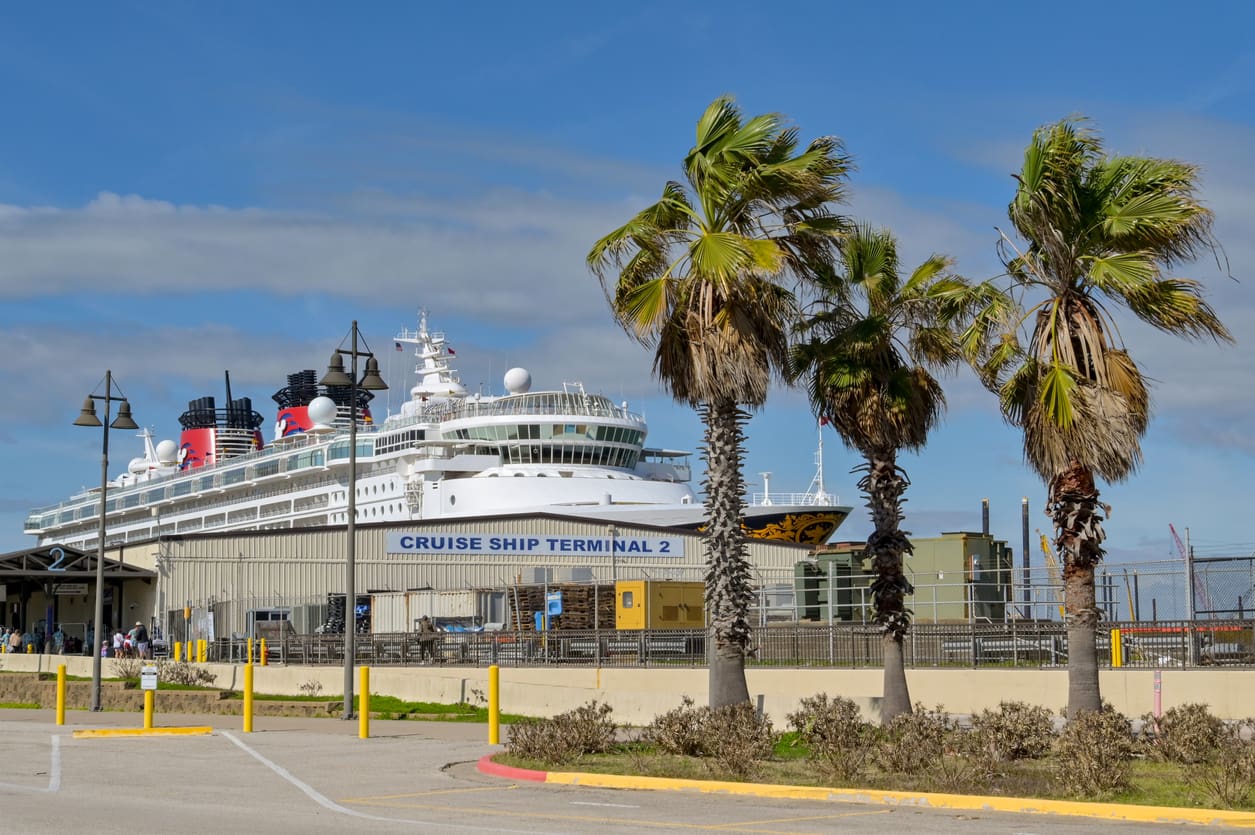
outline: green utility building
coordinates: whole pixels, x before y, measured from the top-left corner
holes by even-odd
[[[907,598],[906,605],[914,611],[916,622],[938,623],[1004,620],[1012,595],[1013,555],[1006,543],[987,534],[960,531],[944,533],[938,537],[913,539],[914,553],[905,557],[904,572],[915,588],[915,594]],[[872,604],[869,587],[873,579],[871,561],[865,555],[865,542],[828,544],[809,559],[795,564],[795,595],[798,621],[871,622]]]

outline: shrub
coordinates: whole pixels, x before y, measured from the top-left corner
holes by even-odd
[[[712,709],[706,708],[708,713],[704,726],[707,737],[704,749],[724,773],[735,779],[745,779],[752,775],[758,763],[771,757],[779,735],[774,733],[770,720],[765,716],[760,716],[749,702]]]
[[[613,746],[617,727],[610,719],[611,706],[592,701],[582,706],[549,719],[523,721],[512,725],[506,747],[508,752],[515,756],[552,765],[574,762],[585,754],[604,753]]]
[[[876,731],[874,726],[862,720],[858,706],[851,700],[841,697],[829,698],[826,693],[801,700],[800,709],[787,717],[790,725],[810,750],[812,759],[827,773],[841,780],[851,780],[861,774],[875,743]]]
[[[1211,761],[1194,763],[1185,767],[1186,778],[1192,788],[1202,796],[1207,805],[1233,808],[1248,804],[1255,789],[1255,743],[1244,742],[1234,734],[1222,738]]]
[[[1147,748],[1150,754],[1160,760],[1188,765],[1213,761],[1225,746],[1226,741],[1232,736],[1223,721],[1211,714],[1206,704],[1192,703],[1168,709],[1156,722],[1150,713],[1143,716],[1144,734],[1147,738]]]
[[[159,680],[187,686],[204,686],[213,685],[216,681],[214,674],[208,669],[184,662],[176,662],[163,659],[157,662]]]
[[[1051,775],[1058,788],[1066,794],[1090,797],[1099,797],[1127,787],[1131,760],[1137,747],[1127,718],[1112,710],[1097,711],[1083,711],[1069,721],[1055,743]]]
[[[1001,702],[997,712],[986,710],[972,717],[973,745],[992,762],[1040,758],[1049,752],[1054,736],[1052,716],[1047,709],[1022,702]]]
[[[112,667],[115,677],[123,679],[139,679],[142,667],[146,662],[142,659],[131,657],[120,657],[112,659]]]
[[[300,685],[299,688],[303,694],[309,697],[316,697],[322,691],[323,687],[322,683],[315,679],[311,679]]]
[[[707,735],[706,725],[709,714],[709,708],[698,708],[690,697],[684,696],[681,706],[658,716],[645,728],[642,739],[662,753],[685,756],[702,756]]]
[[[876,759],[881,768],[887,772],[910,776],[921,776],[941,759],[948,747],[957,747],[952,737],[956,731],[954,723],[945,715],[941,705],[931,712],[918,702],[912,713],[902,714],[896,717],[884,728],[876,753]]]

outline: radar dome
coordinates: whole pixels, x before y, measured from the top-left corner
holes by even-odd
[[[337,407],[333,400],[325,396],[319,396],[310,401],[307,408],[307,413],[315,428],[322,427],[328,428],[334,423],[337,413]]]
[[[527,393],[530,389],[532,382],[530,373],[525,368],[515,367],[507,371],[504,377],[504,384],[507,391],[511,394],[518,394]]]
[[[177,460],[177,453],[178,447],[175,441],[167,439],[158,443],[156,447],[156,452],[158,460],[161,464],[174,464]]]

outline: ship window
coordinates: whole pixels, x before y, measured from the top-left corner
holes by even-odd
[[[214,488],[214,476],[206,476],[199,479],[198,490],[202,491],[206,490],[210,490]]]
[[[159,488],[161,489],[151,490],[144,494],[144,499],[145,503],[153,503],[163,500],[165,496],[165,488]]]

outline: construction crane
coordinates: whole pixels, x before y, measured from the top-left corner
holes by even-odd
[[[1192,578],[1187,578],[1187,583],[1192,583],[1192,591],[1195,601],[1201,601],[1206,609],[1214,616],[1214,608],[1203,579],[1195,574]],[[1179,555],[1186,567],[1187,572],[1192,573],[1191,561],[1188,557],[1186,548],[1172,523],[1168,524],[1169,529]],[[1189,610],[1193,611],[1194,607],[1190,605]]]
[[[1037,533],[1040,539],[1040,544],[1044,557],[1049,579],[1052,586],[1057,589],[1061,600],[1064,594],[1063,585],[1058,563],[1049,543],[1048,537],[1037,528]],[[1061,618],[1065,618],[1065,606],[1060,602],[1059,613]]]

